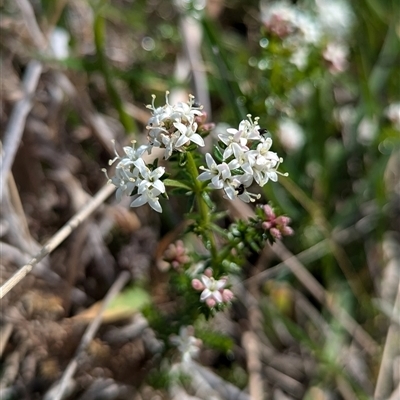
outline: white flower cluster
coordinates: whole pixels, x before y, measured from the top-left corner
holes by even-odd
[[[166,92],[166,104],[162,107],[155,108],[154,103],[155,98],[154,94],[152,104],[146,107],[152,110],[152,115],[148,122],[148,144],[136,148],[135,142],[123,148],[125,155],[121,157],[115,149],[116,157],[109,162],[110,166],[118,160],[115,175],[108,181],[117,187],[116,197],[119,202],[123,194],[128,196],[135,195],[130,207],[137,207],[147,203],[156,211],[161,213],[162,209],[158,197],[166,192],[165,186],[161,179],[165,171],[165,167],[159,167],[151,170],[142,157],[146,151],[150,154],[153,147],[165,148],[164,158],[168,159],[174,151],[183,151],[192,142],[204,147],[204,140],[197,132],[198,124],[195,118],[204,116],[201,107],[194,107],[194,97],[190,95],[187,103],[180,102],[173,106],[168,103],[168,92]]]
[[[165,167],[160,167],[150,170],[142,158],[143,153],[148,149],[148,145],[143,145],[136,149],[135,146],[135,141],[133,141],[131,146],[124,146],[125,156],[121,157],[115,149],[116,157],[108,162],[111,165],[119,159],[113,178],[109,178],[109,182],[113,184],[118,188],[116,193],[117,201],[121,200],[122,195],[130,196],[136,188],[137,194],[130,206],[137,207],[147,203],[157,212],[162,212],[161,206],[159,202],[159,195],[165,192],[165,184],[159,179],[165,172]],[[107,177],[108,177],[106,170],[103,170]]]
[[[327,59],[323,53],[323,57],[329,62],[333,62],[336,67],[339,63],[341,68],[333,68],[333,73],[340,72],[346,67],[347,47],[344,43],[345,39],[349,32],[353,21],[353,15],[346,1],[344,0],[338,0],[334,2],[327,0],[316,0],[316,6],[314,10],[306,10],[287,1],[261,2],[261,17],[266,29],[283,40],[283,45],[293,51],[289,62],[295,65],[301,70],[305,68],[308,62],[308,57],[312,47],[326,46],[326,40],[330,46]],[[332,53],[332,45],[335,49],[340,47],[341,52]]]
[[[241,121],[238,129],[228,128],[225,133],[218,134],[218,137],[222,143],[224,148],[222,156],[222,161],[219,165],[208,152],[206,155],[206,161],[208,168],[200,167],[203,171],[198,178],[201,182],[211,180],[208,186],[213,189],[223,189],[225,192],[225,197],[232,200],[238,197],[245,202],[252,202],[261,196],[247,192],[247,189],[255,180],[258,185],[262,187],[270,180],[277,181],[279,172],[277,170],[280,164],[283,160],[275,153],[270,151],[272,143],[272,138],[263,138],[257,116],[253,122],[249,114],[248,119]]]
[[[155,97],[153,94],[153,100],[152,104],[147,106],[152,112],[152,116],[149,120],[147,128],[149,130],[148,137],[150,146],[155,147],[165,148],[165,153],[164,158],[168,159],[174,151],[185,151],[185,147],[191,142],[195,143],[199,146],[204,146],[204,139],[197,133],[198,125],[195,118],[202,116],[201,107],[194,107],[194,96],[190,95],[188,103],[179,102],[175,105],[170,105],[168,101],[168,96],[169,92],[166,92],[166,104],[162,107],[156,108],[154,104]]]
[[[165,149],[164,158],[168,159],[175,151],[184,152],[192,142],[199,146],[204,146],[204,141],[201,135],[197,132],[199,127],[204,127],[205,116],[200,107],[194,106],[194,97],[190,95],[188,103],[180,102],[173,106],[169,104],[167,91],[165,105],[157,108],[154,105],[154,95],[152,105],[147,106],[153,111],[148,123],[148,144],[136,147],[136,142],[123,148],[125,154],[121,157],[115,149],[116,157],[109,162],[110,165],[117,163],[114,177],[109,178],[105,170],[106,175],[111,183],[117,187],[116,197],[119,201],[123,195],[134,197],[130,207],[137,207],[147,203],[156,211],[161,213],[162,209],[158,197],[166,193],[166,188],[161,178],[165,172],[165,168],[161,166],[157,168],[147,165],[143,159],[143,155],[146,151],[150,154],[154,146]],[[269,180],[277,181],[279,172],[277,170],[282,160],[278,155],[270,150],[272,139],[263,137],[258,121],[258,117],[253,120],[249,114],[248,119],[241,121],[238,129],[230,128],[218,135],[219,141],[219,147],[223,149],[222,162],[218,164],[208,152],[205,157],[208,168],[200,167],[203,171],[197,178],[201,181],[211,180],[208,186],[213,189],[223,189],[226,197],[232,200],[237,197],[246,202],[252,202],[261,196],[247,192],[247,188],[255,181],[262,188]]]

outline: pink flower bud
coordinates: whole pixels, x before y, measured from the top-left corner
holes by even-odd
[[[203,111],[202,110],[202,114],[195,117],[195,122],[196,122],[200,125],[204,124],[207,119],[207,112]]]
[[[228,303],[226,302],[230,302],[233,299],[234,295],[232,291],[228,289],[224,289],[222,293],[223,302]]]
[[[272,223],[270,222],[265,221],[265,222],[262,223],[262,228],[265,230],[267,230],[271,228],[272,227]]]
[[[215,306],[217,303],[215,299],[211,297],[209,298],[207,298],[205,302],[209,308],[211,308],[215,307]]]
[[[213,274],[213,272],[211,268],[207,268],[204,272],[204,275],[208,276],[207,277],[211,278]]]
[[[294,234],[294,230],[290,227],[288,226],[286,226],[282,228],[281,231],[284,236],[292,236]]]
[[[290,224],[291,221],[289,217],[285,216],[280,216],[278,217],[277,217],[275,221],[277,225],[280,225],[285,226],[289,224]]]
[[[198,279],[193,279],[191,283],[193,288],[198,291],[204,290],[205,288],[204,284]]]
[[[275,219],[275,212],[274,214],[272,207],[267,204],[268,205],[264,205],[263,208],[265,214],[269,221]]]
[[[276,228],[271,228],[270,231],[271,235],[276,239],[281,239],[282,236],[280,231]]]

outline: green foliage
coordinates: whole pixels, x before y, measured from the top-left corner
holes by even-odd
[[[221,334],[210,329],[207,329],[204,323],[196,328],[196,336],[201,339],[206,347],[214,349],[222,352],[226,354],[227,353],[232,350],[234,343],[232,339],[226,335]]]

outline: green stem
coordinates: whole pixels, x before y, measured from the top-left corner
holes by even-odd
[[[195,195],[199,213],[200,217],[199,227],[202,234],[207,248],[209,248],[211,255],[211,265],[218,269],[217,259],[218,257],[217,248],[214,235],[211,229],[210,230],[211,221],[210,217],[211,213],[209,208],[206,202],[203,197],[204,188],[201,182],[197,179],[198,175],[198,170],[194,159],[191,153],[187,152],[186,154],[187,158],[187,168],[192,178],[193,184],[193,190]]]

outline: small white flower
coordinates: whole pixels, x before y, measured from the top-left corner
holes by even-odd
[[[279,120],[278,125],[277,134],[282,145],[287,152],[294,152],[301,148],[304,144],[305,140],[305,135],[303,130],[301,126],[291,119],[286,118]]]
[[[147,106],[152,112],[152,116],[149,120],[147,127],[148,131],[148,139],[151,146],[165,148],[164,158],[167,159],[172,155],[173,151],[184,151],[184,146],[189,142],[193,142],[200,146],[204,146],[204,140],[196,131],[198,127],[195,118],[203,114],[200,107],[194,107],[194,97],[190,95],[187,103],[180,102],[175,105],[170,105],[168,101],[168,96],[169,92],[166,92],[166,104],[162,107],[156,108],[154,104],[155,97],[154,94],[152,104]]]
[[[255,201],[260,195],[248,192],[247,189],[255,180],[260,186],[264,186],[269,180],[277,181],[279,173],[277,169],[283,160],[275,153],[270,151],[272,144],[272,139],[263,137],[260,132],[261,130],[258,124],[258,116],[253,121],[249,114],[248,119],[240,122],[239,129],[228,128],[225,132],[218,134],[219,139],[227,146],[223,155],[224,162],[218,164],[208,152],[206,155],[206,161],[208,169],[201,165],[200,169],[204,171],[197,177],[201,181],[206,181],[211,180],[208,187],[212,189],[223,189],[225,193],[224,197],[232,200],[239,198],[246,203]],[[247,145],[251,146],[251,151]]]
[[[391,104],[385,109],[385,114],[388,119],[392,122],[395,129],[400,130],[400,102],[396,102]]]
[[[261,4],[261,18],[266,27],[269,31],[282,38],[290,34],[294,31],[296,27],[295,22],[296,17],[296,13],[295,9],[291,5],[284,1],[278,2],[268,2],[263,1]]]
[[[120,201],[123,195],[130,196],[135,188],[138,186],[141,180],[139,176],[139,172],[133,163],[147,150],[147,145],[141,146],[137,149],[135,147],[136,142],[132,142],[132,146],[125,146],[123,149],[125,153],[125,156],[121,157],[118,153],[115,147],[115,142],[113,140],[114,150],[116,157],[108,162],[111,165],[118,160],[118,163],[115,170],[115,175],[111,178],[109,178],[106,171],[104,171],[110,183],[117,187],[116,196],[117,200]]]
[[[215,280],[213,277],[209,277],[205,275],[201,275],[201,280],[205,287],[200,296],[200,301],[205,301],[210,298],[210,299],[214,299],[217,303],[222,303],[223,301],[222,295],[220,290],[224,288],[227,282],[226,279]]]
[[[248,115],[248,120],[242,120],[239,125],[238,129],[232,128],[228,128],[225,133],[219,134],[218,138],[227,146],[223,154],[223,159],[225,160],[229,158],[233,153],[239,149],[243,151],[248,151],[247,142],[250,140],[260,140],[261,136],[259,131],[260,127],[258,124],[258,117],[255,118],[254,123],[251,119],[251,115]]]
[[[357,138],[360,143],[364,145],[367,145],[371,143],[375,138],[378,133],[378,122],[376,116],[371,117],[367,116],[365,116],[361,121],[358,126],[357,131]]]
[[[348,66],[348,62],[347,58],[349,52],[348,47],[340,43],[334,42],[330,42],[327,46],[323,53],[323,57],[329,64],[329,71],[334,74],[342,72],[346,70]]]
[[[55,58],[61,60],[66,59],[69,55],[69,47],[70,35],[66,30],[62,28],[57,26],[58,27],[54,28],[50,36],[50,47],[52,51]]]
[[[113,160],[109,160],[109,165],[112,165],[115,161],[120,160],[117,167],[126,167],[132,164],[136,160],[142,156],[144,152],[148,149],[148,145],[143,145],[136,149],[136,141],[132,141],[132,146],[124,146],[123,148],[125,156],[121,157],[117,151],[116,148],[115,140],[112,140],[115,155],[117,156],[112,159]]]
[[[178,139],[175,144],[176,149],[180,148],[190,141],[195,143],[199,146],[203,147],[205,144],[203,139],[200,135],[196,133],[197,127],[197,123],[193,123],[193,124],[187,126],[179,122],[175,122],[174,125],[178,130],[181,134],[181,135]]]
[[[200,350],[201,340],[193,336],[194,332],[193,327],[190,326],[186,327],[181,327],[179,332],[179,336],[175,335],[171,335],[170,339],[171,343],[175,345],[178,349],[181,354],[183,364],[184,363],[190,363],[198,354]]]
[[[165,171],[165,167],[159,167],[151,171],[146,165],[143,160],[144,159],[139,158],[138,160],[134,161],[134,165],[136,166],[140,173],[142,180],[138,187],[138,193],[142,193],[145,189],[147,190],[153,187],[159,191],[159,193],[165,193],[165,186],[163,182],[159,178],[163,175]]]
[[[261,155],[261,154],[256,157],[256,161],[253,167],[254,178],[258,184],[262,187],[267,183],[269,179],[275,182],[278,180],[278,174],[277,169],[282,161],[283,161],[276,153],[268,151],[266,155]]]
[[[248,192],[247,189],[253,182],[253,176],[250,174],[246,174],[242,175],[236,175],[232,177],[233,178],[224,182],[224,190],[226,195],[223,197],[233,200],[237,197],[243,201],[247,203],[256,201],[254,199],[259,199],[261,195]]]
[[[144,186],[141,193],[138,196],[130,205],[132,207],[138,207],[143,205],[147,203],[156,211],[160,213],[162,212],[162,208],[159,202],[159,197],[158,197],[161,193],[158,189],[154,188],[149,188],[145,186]]]
[[[318,20],[306,13],[299,10],[297,10],[296,16],[297,34],[301,34],[301,39],[305,44],[316,45],[320,42],[322,36],[321,33],[321,27]]]
[[[104,168],[103,171],[108,179],[108,182],[112,184],[117,187],[116,196],[117,201],[121,201],[122,195],[130,196],[133,191],[138,183],[137,176],[136,176],[128,170],[121,168],[116,168],[115,175],[111,178],[108,177],[107,171]]]
[[[303,45],[304,46],[300,47],[296,48],[296,49],[291,56],[289,61],[297,67],[300,71],[304,69],[307,65],[309,53],[310,52],[308,47]]]
[[[210,187],[214,189],[219,189],[223,188],[224,184],[223,182],[231,177],[231,170],[237,168],[239,165],[237,161],[233,160],[228,164],[224,162],[220,164],[217,164],[211,155],[207,152],[206,159],[207,165],[209,169],[203,168],[205,167],[200,167],[204,172],[199,175],[198,178],[200,181],[204,181],[211,180]]]
[[[318,14],[318,18],[322,26],[323,31],[332,38],[342,38],[348,34],[353,24],[354,19],[354,15],[347,1],[339,0],[332,1],[330,0],[316,0]]]

